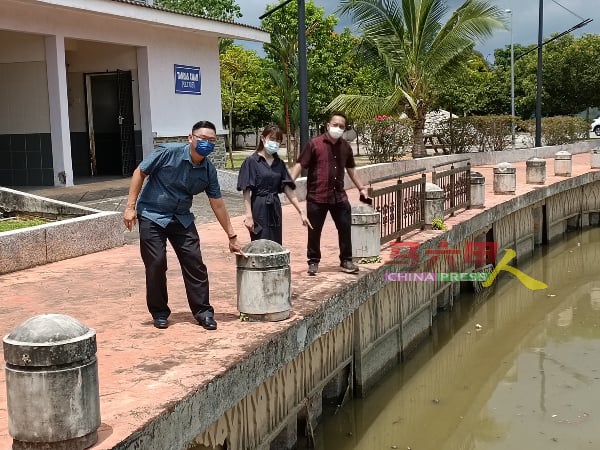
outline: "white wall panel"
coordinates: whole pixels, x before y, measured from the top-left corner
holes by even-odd
[[[42,61],[6,64],[0,64],[0,114],[0,134],[50,133],[48,89],[46,75],[46,64]]]

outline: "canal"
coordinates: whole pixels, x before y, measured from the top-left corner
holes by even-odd
[[[534,258],[517,266],[524,273],[549,285],[545,290],[531,291],[512,275],[504,272],[489,289],[477,294],[463,292],[451,310],[438,312],[431,335],[423,344],[364,398],[352,400],[341,407],[324,404],[324,416],[314,435],[315,449],[334,450],[410,449],[415,450],[541,450],[552,449],[571,450],[600,448],[600,285],[600,228],[569,233],[562,241],[538,249]]]

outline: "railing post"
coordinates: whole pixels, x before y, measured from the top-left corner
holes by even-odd
[[[425,203],[426,181],[426,174],[422,174],[422,176],[420,186],[420,217],[419,217],[421,224],[421,229],[425,229]]]
[[[396,192],[396,218],[397,218],[394,232],[397,232],[403,228],[403,217],[402,212],[403,214],[404,193],[402,187],[402,180],[398,178],[397,185],[398,188]]]
[[[456,204],[456,175],[454,172],[450,174],[450,207],[452,210],[451,215],[454,216],[454,210],[453,210]],[[451,165],[450,170],[454,170],[454,165]]]

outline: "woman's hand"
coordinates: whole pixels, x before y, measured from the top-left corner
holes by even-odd
[[[253,233],[254,231],[254,223],[253,219],[251,215],[247,215],[244,220],[243,223],[244,225],[249,231]]]

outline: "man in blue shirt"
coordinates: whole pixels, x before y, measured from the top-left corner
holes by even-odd
[[[189,144],[172,143],[159,145],[153,153],[144,159],[133,173],[124,218],[125,226],[130,230],[139,220],[140,249],[146,272],[146,296],[148,309],[153,318],[154,326],[161,329],[167,328],[169,314],[166,272],[167,268],[166,243],[168,238],[177,256],[182,270],[189,306],[195,319],[207,330],[215,330],[217,326],[213,309],[209,302],[209,287],[207,271],[202,259],[198,234],[191,209],[193,196],[201,192],[206,192],[213,212],[229,238],[229,251],[241,254],[241,248],[221,194],[215,167],[207,157],[213,151],[216,140],[216,126],[208,121],[200,121],[194,125],[188,137]],[[142,187],[147,176],[147,183]]]

